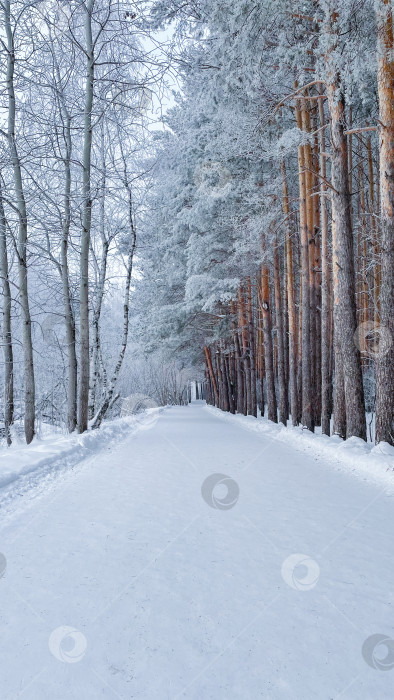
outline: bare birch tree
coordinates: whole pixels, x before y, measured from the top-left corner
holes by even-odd
[[[7,45],[7,70],[8,122],[7,136],[11,163],[13,172],[16,207],[19,221],[17,249],[19,277],[19,300],[23,316],[23,342],[24,364],[25,400],[25,410],[24,421],[26,442],[29,444],[33,439],[35,431],[35,382],[32,337],[32,325],[30,311],[28,287],[28,257],[27,253],[28,227],[27,211],[23,184],[22,165],[18,150],[16,131],[16,94],[14,81],[15,71],[15,36],[17,19],[12,14],[10,0],[5,0],[2,5]]]

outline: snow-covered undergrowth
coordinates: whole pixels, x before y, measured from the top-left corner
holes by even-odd
[[[42,430],[30,445],[17,443],[0,449],[0,502],[8,501],[24,492],[26,487],[30,489],[39,483],[51,480],[61,471],[71,468],[84,459],[93,455],[108,447],[112,442],[118,442],[131,433],[144,429],[152,424],[164,408],[151,408],[140,414],[116,419],[104,422],[98,430],[89,430],[82,434],[75,433],[64,435],[54,431]]]
[[[263,434],[272,439],[278,440],[297,450],[315,454],[339,465],[340,469],[356,473],[359,477],[373,481],[381,485],[385,484],[394,488],[394,448],[387,443],[383,442],[376,446],[356,437],[343,440],[337,436],[330,436],[315,434],[303,428],[290,426],[286,427],[282,424],[276,424],[263,417],[257,418],[238,414],[233,415],[211,406],[206,406],[206,410],[223,419],[237,424],[245,429]]]

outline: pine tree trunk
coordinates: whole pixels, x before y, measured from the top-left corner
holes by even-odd
[[[381,289],[380,298],[381,346],[383,346],[383,333],[387,334],[387,347],[379,348],[376,366],[376,443],[384,441],[394,445],[394,384],[393,380],[394,374],[394,54],[393,31],[393,12],[390,0],[376,0],[378,32],[378,82],[380,134],[380,181],[381,223]]]
[[[339,30],[336,12],[330,12],[327,19],[330,48],[326,56],[327,66],[327,87],[328,105],[331,122],[331,156],[333,195],[333,217],[335,221],[336,241],[334,276],[336,280],[337,293],[334,299],[335,309],[334,320],[336,337],[340,344],[342,358],[345,388],[347,437],[356,436],[366,440],[366,424],[360,354],[354,340],[357,325],[356,312],[353,239],[351,225],[347,143],[345,132],[345,108],[343,88],[335,60],[338,43]]]
[[[228,413],[230,409],[229,392],[229,387],[225,357],[223,343],[221,342],[219,346],[219,353],[218,358],[221,378],[222,394],[222,410]]]
[[[374,172],[372,148],[371,138],[367,137],[367,144],[368,168],[369,192],[369,202],[370,224],[373,249],[374,254],[373,265],[373,301],[374,311],[373,315],[375,323],[379,325],[380,315],[380,297],[381,275],[381,269],[380,244],[376,217],[374,183]]]
[[[314,179],[313,172],[312,148],[310,143],[306,143],[303,148],[304,152],[304,167],[305,187],[306,209],[306,220],[309,262],[308,264],[309,274],[309,332],[310,336],[309,347],[309,355],[311,394],[312,430],[314,430],[315,425],[316,403],[316,311],[315,284],[315,272],[314,268],[315,258],[315,236],[314,213],[314,201],[312,197]],[[305,133],[309,135],[311,131],[311,124],[309,107],[309,103],[307,99],[301,99],[301,113],[302,127]]]
[[[236,370],[236,411],[240,413],[242,412],[243,402],[243,378],[241,358],[241,353],[238,333],[237,324],[238,317],[236,304],[233,301],[231,306],[232,320],[232,327],[233,335],[234,351]]]
[[[288,418],[288,398],[285,371],[284,333],[284,328],[282,306],[281,288],[280,281],[280,266],[278,244],[277,238],[275,235],[273,250],[274,272],[275,308],[277,345],[278,349],[278,380],[279,402],[279,421],[286,426]]]
[[[256,373],[255,350],[255,332],[253,318],[252,293],[251,279],[248,276],[247,285],[248,313],[248,329],[249,343],[250,383],[251,387],[250,410],[250,415],[257,417],[257,408],[256,385]]]
[[[216,373],[217,383],[218,388],[219,402],[218,407],[220,410],[224,410],[223,405],[223,387],[222,376],[220,366],[220,356],[219,343],[215,349],[214,345],[214,361]]]
[[[298,326],[297,330],[298,336],[298,346],[297,369],[297,394],[298,398],[297,402],[298,410],[298,416],[297,425],[302,425],[302,381],[302,329],[303,331],[302,322],[302,262],[301,245],[299,240],[297,252],[298,265],[296,269],[298,269],[299,273],[298,315]]]
[[[320,172],[319,143],[317,134],[315,134],[315,139],[313,151],[313,168],[314,172],[313,183],[314,225],[314,239],[313,276],[314,291],[315,313],[315,324],[314,328],[315,336],[315,375],[314,390],[315,394],[314,407],[314,420],[315,426],[321,426],[321,418],[322,399],[321,392],[322,388],[321,343],[321,287],[322,283],[321,264],[321,244],[320,240],[321,234],[320,205],[320,182],[323,181],[319,178]],[[316,113],[313,120],[313,129],[315,132],[319,124]],[[323,100],[318,100],[319,103]]]
[[[251,382],[250,363],[248,339],[244,294],[242,284],[239,289],[238,297],[239,317],[239,322],[242,345],[242,354],[244,373],[244,388],[245,392],[244,401],[244,415],[251,415]]]
[[[368,288],[368,270],[367,243],[366,206],[365,202],[364,179],[365,181],[364,172],[361,143],[358,149],[359,162],[358,163],[358,189],[359,193],[358,202],[359,206],[358,215],[359,220],[358,241],[357,261],[358,265],[358,308],[359,312],[358,319],[358,324],[363,324],[368,323],[369,319]]]
[[[205,359],[205,363],[206,391],[206,400],[209,405],[214,405],[214,400],[212,384],[209,371],[207,364]]]
[[[265,368],[263,334],[263,325],[261,303],[261,291],[260,286],[261,282],[260,279],[261,275],[259,275],[256,280],[257,292],[257,326],[258,330],[257,335],[257,346],[258,370],[258,375],[260,398],[259,408],[262,416],[264,416],[265,410],[264,381]]]
[[[234,390],[234,384],[232,380],[232,356],[229,354],[225,356],[225,364],[227,381],[229,404],[229,409],[230,413],[235,414],[235,400],[234,393],[233,388]]]
[[[207,365],[211,381],[213,391],[213,395],[215,406],[219,407],[219,396],[217,384],[216,379],[213,368],[210,349],[205,345],[204,350]]]
[[[276,423],[278,422],[277,411],[277,406],[275,388],[273,354],[272,329],[271,311],[269,285],[269,268],[263,264],[261,274],[261,303],[263,320],[264,338],[265,362],[266,389],[267,395],[268,415],[268,419]]]
[[[330,367],[330,351],[331,343],[330,320],[331,280],[329,258],[327,197],[327,186],[323,178],[320,182],[320,208],[322,279],[321,298],[321,412],[322,434],[330,435],[331,402],[331,389],[332,385]],[[320,173],[325,180],[327,175],[325,156],[325,137],[324,128],[320,128],[319,135],[320,167]],[[319,115],[320,127],[324,126],[324,111],[322,100],[319,100]]]
[[[332,242],[333,286],[334,306],[333,310],[334,320],[333,342],[335,351],[334,355],[335,377],[333,409],[333,433],[345,439],[346,437],[346,407],[344,377],[343,364],[343,360],[338,333],[339,325],[334,316],[338,313],[338,306],[335,300],[338,299],[339,292],[338,273],[337,275],[338,266],[336,232],[336,222],[333,202],[332,209],[333,213],[332,222]]]
[[[339,346],[339,342],[336,342],[334,337],[334,345],[336,350],[334,358],[335,366],[335,376],[334,399],[333,422],[333,434],[345,439],[346,437],[346,418],[345,395],[344,379],[342,355]]]
[[[281,164],[282,180],[283,204],[283,209],[286,219],[286,236],[287,300],[289,331],[289,368],[290,390],[290,401],[292,424],[295,427],[298,423],[298,402],[297,379],[297,319],[295,301],[293,257],[291,230],[289,220],[290,212],[285,163],[283,160]]]
[[[307,189],[305,169],[305,159],[304,146],[299,146],[298,151],[299,187],[299,209],[301,244],[301,293],[302,305],[301,309],[302,316],[301,320],[302,326],[301,351],[302,357],[302,424],[308,429],[314,431],[312,404],[311,369],[310,298],[309,246],[307,211]],[[297,124],[301,130],[303,126],[301,113],[298,103],[296,109],[296,116]]]

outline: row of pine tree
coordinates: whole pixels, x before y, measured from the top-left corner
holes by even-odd
[[[186,5],[180,33],[188,36],[182,66],[184,93],[168,117],[168,129],[159,139],[151,213],[144,231],[156,240],[155,250],[146,254],[142,299],[150,301],[151,321],[146,324],[150,343],[164,343],[174,351],[205,362],[207,401],[227,411],[255,415],[260,411],[272,420],[313,429],[320,425],[323,433],[351,437],[394,443],[394,331],[393,308],[394,276],[394,94],[393,10],[390,0],[275,2],[262,1],[258,6],[246,1]]]

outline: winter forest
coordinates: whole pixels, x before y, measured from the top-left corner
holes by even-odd
[[[196,490],[210,508],[235,511],[239,495],[245,519],[257,521],[268,545],[271,522],[254,500],[261,489],[248,473],[248,504],[241,502],[243,477],[236,471],[244,462],[259,467],[261,449],[276,467],[263,477],[278,519],[274,546],[283,552],[282,579],[289,588],[307,590],[317,586],[318,551],[343,528],[364,527],[355,555],[341,553],[335,565],[350,579],[377,547],[375,566],[369,563],[368,589],[356,590],[356,610],[338,582],[333,605],[363,627],[349,654],[351,671],[339,661],[330,676],[297,678],[300,660],[290,652],[288,675],[262,684],[250,669],[246,692],[241,668],[248,668],[247,640],[239,670],[205,673],[231,641],[249,622],[235,603],[236,632],[220,626],[224,637],[214,643],[214,661],[189,640],[178,651],[178,666],[189,669],[179,679],[168,658],[160,655],[156,681],[148,670],[156,635],[176,634],[169,619],[188,610],[171,602],[164,622],[160,596],[176,577],[181,592],[191,576],[204,589],[210,579],[198,557],[186,571],[166,559],[155,579],[160,595],[152,604],[163,625],[153,631],[144,617],[139,630],[147,650],[135,659],[136,677],[118,652],[116,678],[101,659],[90,686],[85,675],[26,682],[41,670],[28,658],[26,679],[11,658],[6,700],[27,684],[26,698],[145,698],[314,700],[391,698],[387,675],[374,672],[394,669],[394,627],[376,601],[389,596],[389,540],[381,536],[392,516],[394,457],[394,73],[393,6],[391,0],[23,0],[0,0],[0,395],[0,502],[5,508],[5,539],[25,523],[23,507],[33,516],[49,496],[59,498],[60,523],[75,517],[89,552],[84,563],[98,577],[100,534],[87,534],[79,518],[86,509],[86,518],[119,535],[112,564],[126,577],[135,577],[123,559],[129,532],[147,533],[148,559],[167,548],[151,523],[157,523],[171,542],[187,524],[188,494],[174,504],[169,522],[152,494],[159,488],[171,504],[177,490],[190,494],[177,460],[183,460],[207,478]],[[237,575],[229,564],[229,577],[246,575],[223,589],[233,599],[247,588],[246,606],[267,582],[254,577],[258,548],[243,551],[241,524],[229,535],[223,520],[218,526],[223,543],[235,539]],[[90,640],[77,628],[49,642],[52,660],[79,662]],[[211,616],[193,583],[200,616],[194,627],[199,640],[211,638]],[[78,488],[75,473],[86,459],[102,461],[109,478],[92,473]],[[286,550],[309,551],[304,578],[289,572]],[[284,522],[300,526],[298,545],[278,534]],[[281,644],[273,630],[268,659],[281,665]],[[115,649],[124,613],[120,608],[109,632]],[[347,633],[322,612],[328,630],[334,625],[336,650]],[[365,513],[383,488],[382,510]],[[302,602],[305,625],[315,625],[312,609]],[[317,511],[322,490],[327,489],[322,526]],[[61,651],[60,639],[71,636],[75,652]],[[289,487],[296,495],[283,516],[283,499]],[[126,498],[137,508],[136,522],[129,520]],[[225,601],[218,597],[216,614],[226,620]],[[64,581],[64,595],[71,605],[73,582]],[[135,461],[126,476],[120,468],[126,457]],[[0,554],[0,588],[6,569],[6,557]],[[306,502],[310,513],[301,526],[298,520]],[[47,605],[26,594],[30,608]],[[57,492],[64,487],[70,498],[67,507]],[[70,532],[78,561],[79,536]],[[145,595],[142,578],[132,595]],[[137,547],[138,573],[146,565]],[[310,647],[297,635],[301,655]],[[191,549],[203,546],[190,533]],[[379,643],[386,647],[386,657],[375,652]],[[97,653],[109,659],[104,642]]]
[[[0,196],[4,437],[11,443],[14,426],[24,426],[26,442],[30,443],[41,421],[80,433],[120,410],[121,398],[137,388],[159,403],[186,401],[188,379],[203,380],[207,401],[230,413],[265,414],[270,419],[332,434],[393,443],[394,375],[393,314],[393,141],[394,137],[392,8],[390,2],[230,3],[112,3],[39,1],[3,3],[1,192]]]

